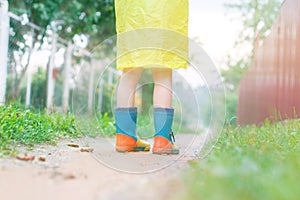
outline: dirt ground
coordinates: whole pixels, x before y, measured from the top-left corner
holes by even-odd
[[[141,152],[133,153],[118,153],[114,151],[114,138],[83,138],[79,140],[62,140],[57,146],[43,145],[38,146],[28,154],[36,156],[33,161],[22,161],[15,158],[0,158],[0,193],[1,199],[10,200],[18,199],[27,200],[44,199],[42,200],[79,199],[94,200],[105,199],[181,199],[185,188],[183,180],[184,172],[188,167],[187,161],[195,158],[192,142],[194,141],[194,135],[184,134],[176,135],[176,144],[180,147],[181,151],[180,155],[167,156],[165,155],[154,155],[150,152],[145,153]],[[84,145],[94,149],[92,153],[79,151]],[[70,143],[80,144],[79,148],[67,146]],[[45,158],[45,162],[37,160],[41,156]],[[22,152],[29,152],[25,148]],[[149,143],[154,143],[150,138]]]

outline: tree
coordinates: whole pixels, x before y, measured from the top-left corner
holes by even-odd
[[[227,66],[228,64],[228,70],[223,70],[222,74],[227,92],[226,105],[227,103],[227,120],[229,120],[236,116],[236,110],[238,98],[237,97],[237,90],[241,79],[243,75],[250,65],[252,61],[254,53],[254,48],[258,43],[262,42],[267,36],[270,29],[273,23],[277,18],[282,0],[246,0],[242,1],[237,1],[225,4],[225,7],[229,10],[237,10],[240,14],[239,19],[242,22],[243,28],[239,34],[239,36],[235,43],[235,48],[242,48],[246,46],[250,46],[250,52],[245,56],[241,58],[234,62],[232,62],[232,58],[228,56]]]
[[[225,7],[230,10],[238,10],[240,14],[239,18],[243,24],[243,28],[240,33],[239,37],[235,43],[237,45],[248,43],[252,46],[252,50],[250,56],[253,56],[253,47],[255,46],[256,40],[261,41],[267,36],[270,29],[273,23],[277,18],[282,0],[246,0],[242,1],[236,1],[235,3],[231,3],[225,4]]]
[[[10,83],[10,89],[8,97],[12,99],[19,97],[21,86],[28,68],[29,62],[34,48],[38,49],[43,43],[47,30],[55,30],[58,35],[66,40],[72,40],[75,35],[84,35],[84,37],[89,39],[87,48],[91,50],[95,46],[102,41],[115,33],[114,16],[114,0],[108,0],[97,1],[91,0],[72,0],[67,2],[63,0],[53,0],[49,1],[37,0],[9,0],[10,11],[15,14],[21,16],[26,20],[23,21],[29,21],[41,27],[41,30],[37,30],[23,27],[20,23],[12,20],[10,25],[12,34],[10,38],[9,59],[10,63],[9,72],[13,76],[9,77]],[[26,61],[17,63],[17,59],[27,60]],[[31,42],[29,42],[28,37],[32,38]],[[18,65],[21,69],[16,70]]]
[[[88,37],[92,37],[94,41],[90,41],[89,47],[92,48],[94,43],[100,42],[115,33],[114,18],[114,0],[108,0],[97,1],[91,0],[72,0],[67,2],[63,0],[53,0],[49,1],[37,0],[14,0],[9,2],[10,4],[10,10],[17,15],[26,15],[29,21],[41,27],[45,31],[52,28],[53,25],[57,24],[57,34],[66,39],[72,39],[75,34],[83,34]]]

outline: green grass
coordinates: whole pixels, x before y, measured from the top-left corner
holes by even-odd
[[[55,144],[62,137],[76,137],[84,135],[89,137],[104,136],[115,136],[115,125],[114,118],[106,113],[102,115],[101,114],[95,115],[89,115],[75,116],[71,114],[64,115],[60,113],[52,113],[48,114],[44,111],[42,111],[32,108],[27,108],[19,104],[13,104],[5,106],[0,106],[0,156],[4,154],[14,154],[17,149],[16,148],[19,144],[26,145],[32,148],[34,145],[42,143]],[[137,133],[140,137],[145,138],[153,137],[154,131],[153,125],[149,116],[139,115],[137,125]],[[179,129],[178,123],[175,123],[174,128],[174,132],[177,133]]]
[[[0,106],[0,155],[7,154],[13,154],[16,150],[16,146],[19,144],[26,145],[32,148],[35,144],[44,143],[55,144],[60,137],[77,137],[79,133],[75,126],[75,118],[72,114],[63,115],[58,113],[48,114],[32,109],[27,108],[17,105],[9,105],[7,106]]]
[[[81,133],[86,136],[91,137],[104,136],[104,137],[108,136],[112,136],[115,135],[115,127],[114,118],[106,113],[102,114],[104,115],[98,114],[97,116],[95,115],[85,115],[77,116],[76,119],[76,126]]]
[[[82,136],[83,135],[91,137],[102,136],[110,136],[115,135],[115,125],[113,117],[106,114],[95,116],[74,116],[73,114],[49,113],[32,108],[27,108],[17,103],[4,106],[0,106],[0,155],[12,155],[16,153],[18,144],[24,145],[30,148],[37,144],[43,143],[52,144],[56,144],[59,139],[63,137],[69,137],[73,138]]]
[[[225,128],[211,154],[204,160],[191,162],[191,171],[187,174],[186,182],[188,190],[184,199],[242,199],[248,200],[253,199],[271,199],[269,200],[283,199],[290,200],[295,199],[299,199],[300,195],[299,183],[300,179],[300,120],[288,120],[283,122],[279,122],[272,125],[268,121],[261,127],[250,126],[244,127],[229,127]]]

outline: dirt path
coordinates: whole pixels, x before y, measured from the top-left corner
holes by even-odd
[[[193,135],[182,134],[175,137],[181,150],[181,154],[177,156],[164,156],[154,155],[150,153],[116,153],[113,146],[114,142],[114,138],[85,138],[80,140],[70,141],[63,140],[56,146],[41,145],[29,154],[37,156],[34,161],[22,161],[12,158],[0,158],[0,193],[1,199],[20,199],[24,200],[47,199],[51,200],[70,199],[147,199],[172,199],[180,197],[180,193],[184,190],[184,185],[182,181],[183,172],[187,167],[187,161],[194,158],[193,151],[189,146],[193,139]],[[66,145],[71,142],[79,144],[82,146],[88,146],[94,149],[93,153],[80,152],[80,148],[74,148]],[[46,158],[46,162],[38,161],[38,156],[42,156]],[[148,141],[152,144],[152,139]]]

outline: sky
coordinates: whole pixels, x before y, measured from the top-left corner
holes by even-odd
[[[229,53],[233,51],[234,43],[242,26],[240,22],[236,16],[233,20],[233,15],[237,16],[237,14],[232,12],[228,13],[229,11],[223,6],[226,0],[189,0],[189,37],[201,43],[201,46],[216,63],[216,64],[220,66],[224,64],[226,57]]]

